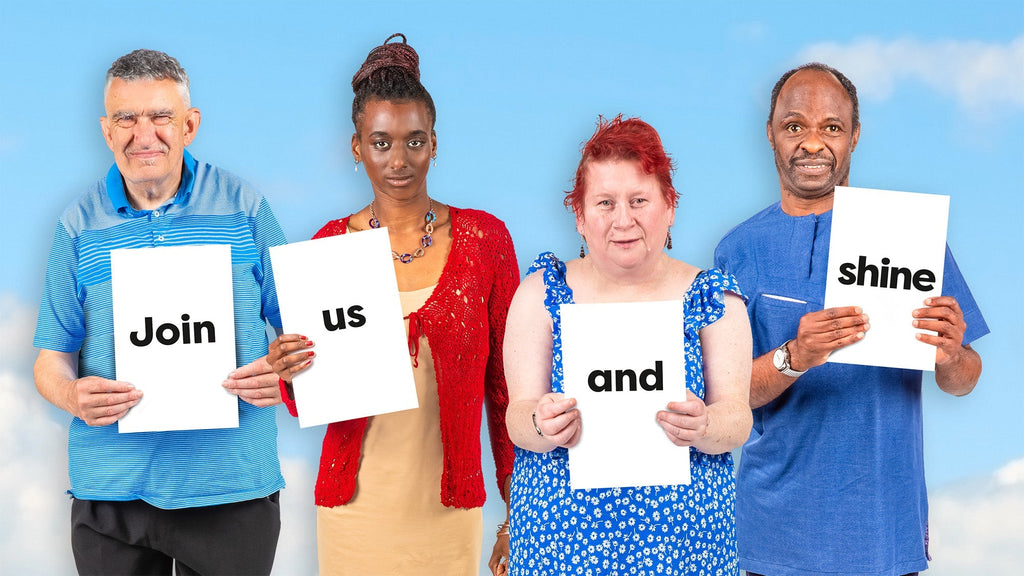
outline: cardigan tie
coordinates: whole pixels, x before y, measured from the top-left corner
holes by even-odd
[[[415,311],[404,317],[409,320],[409,326],[407,340],[410,356],[412,355],[413,367],[418,367],[419,338],[423,335],[423,323],[419,314]]]

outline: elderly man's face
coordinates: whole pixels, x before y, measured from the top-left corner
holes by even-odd
[[[847,185],[851,156],[859,136],[859,127],[853,127],[851,99],[842,85],[829,73],[811,69],[798,72],[789,78],[779,93],[774,116],[767,127],[768,138],[773,150],[783,196],[790,195],[803,200],[815,200],[832,194],[836,185]]]
[[[106,116],[101,119],[103,134],[126,184],[130,199],[142,195],[168,197],[175,192],[180,182],[184,148],[192,142],[199,124],[199,110],[186,107],[178,86],[173,80],[149,80],[125,81],[115,77],[108,88],[105,100]]]

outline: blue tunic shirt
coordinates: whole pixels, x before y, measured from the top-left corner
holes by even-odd
[[[79,375],[115,379],[110,263],[111,249],[202,244],[229,244],[231,249],[235,326],[236,360],[239,367],[267,354],[266,320],[280,327],[280,318],[267,249],[286,240],[266,201],[252,187],[228,172],[198,162],[185,150],[181,184],[174,198],[156,210],[134,210],[129,204],[117,166],[66,209],[58,221],[48,264],[34,345],[40,348],[79,355]],[[277,432],[274,408],[258,408],[239,399],[239,428],[119,434],[117,424],[92,428],[76,417],[70,424],[68,452],[71,494],[78,499],[121,501],[139,499],[164,509],[206,506],[242,501],[268,495],[284,487],[277,452]]]
[[[926,569],[927,496],[924,476],[921,371],[828,363],[810,370],[773,401],[753,411],[754,423],[750,438],[744,446],[737,473],[736,535],[741,568],[754,572],[782,576],[794,574],[897,575]],[[734,275],[749,298],[748,311],[752,324],[754,357],[760,357],[795,336],[802,315],[823,308],[832,213],[794,217],[785,214],[777,202],[727,233],[715,251],[715,266]],[[966,344],[989,332],[986,324],[947,246],[943,279],[943,294],[956,297],[967,323]]]

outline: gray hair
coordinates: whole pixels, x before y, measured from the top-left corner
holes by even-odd
[[[144,49],[138,49],[115,60],[107,72],[104,90],[105,97],[114,78],[118,78],[129,82],[139,80],[172,80],[177,84],[186,109],[190,107],[190,83],[187,73],[177,60],[163,52]]]

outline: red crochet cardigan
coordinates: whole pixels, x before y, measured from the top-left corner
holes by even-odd
[[[438,384],[443,462],[440,499],[444,506],[466,508],[482,506],[486,498],[481,468],[480,426],[482,406],[486,403],[491,444],[500,494],[504,487],[504,480],[512,474],[513,448],[506,429],[505,419],[508,397],[503,368],[502,349],[507,310],[519,280],[518,266],[510,236],[503,222],[486,212],[450,207],[453,240],[448,257],[437,286],[422,308],[410,318],[410,331],[421,330],[429,342]],[[323,441],[320,469],[315,489],[316,505],[334,507],[349,502],[354,494],[367,418],[329,424]],[[329,222],[315,234],[314,239],[346,233],[349,217]],[[297,416],[296,406],[282,383],[282,397],[292,416]]]

